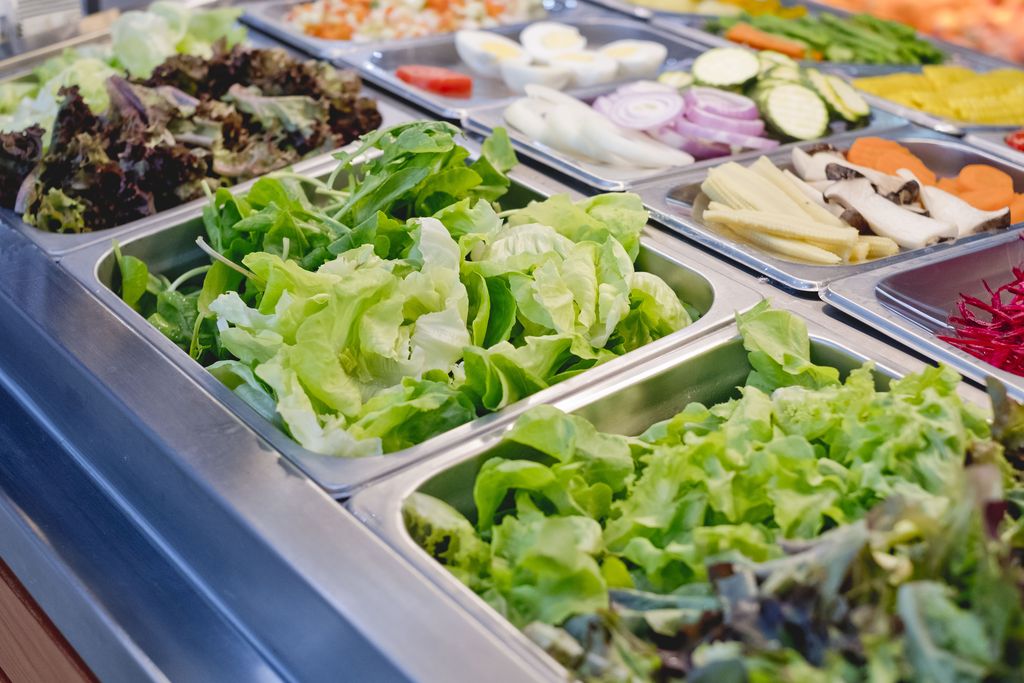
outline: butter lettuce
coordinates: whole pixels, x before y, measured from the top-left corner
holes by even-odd
[[[457,561],[454,574],[584,680],[639,680],[672,678],[749,681],[806,680],[1012,681],[1024,675],[1023,569],[1011,557],[1024,547],[1020,526],[1022,488],[980,410],[961,401],[958,374],[945,367],[928,368],[890,383],[878,378],[870,362],[843,377],[835,368],[814,364],[806,324],[791,314],[761,305],[737,319],[752,371],[737,397],[711,407],[695,403],[636,437],[602,433],[589,421],[543,405],[524,413],[475,477],[472,507],[458,511],[419,493],[405,504],[409,528],[433,530],[423,548],[448,565],[447,547],[472,548],[473,562]],[[482,393],[494,400],[529,376],[484,355],[490,381]],[[996,391],[999,431],[1011,449],[1019,448],[1016,416],[1020,409]],[[548,266],[562,263],[558,251],[527,250]],[[572,340],[564,334],[537,339],[560,340],[559,353],[571,353]],[[467,378],[477,375],[467,358]]]
[[[600,196],[576,202],[559,196],[505,213],[494,202],[510,184],[507,173],[515,158],[503,130],[486,140],[476,161],[454,139],[457,129],[442,122],[417,122],[365,135],[360,151],[340,153],[340,167],[351,175],[346,189],[289,174],[258,180],[246,196],[218,190],[204,212],[204,224],[217,264],[206,277],[224,281],[210,285],[201,311],[175,328],[194,330],[189,350],[262,415],[268,415],[268,396],[276,407],[272,417],[304,448],[327,455],[357,457],[398,451],[524,398],[693,322],[675,293],[656,276],[635,271],[633,261],[647,215],[634,195]],[[583,464],[579,459],[554,473],[559,486],[569,488],[564,504],[587,515],[606,510],[623,483],[589,482],[574,471]],[[595,447],[585,472],[608,467],[607,456]],[[373,148],[380,151],[356,170],[351,162]],[[246,275],[228,283],[224,271]],[[610,440],[591,434],[590,440],[604,444]]]

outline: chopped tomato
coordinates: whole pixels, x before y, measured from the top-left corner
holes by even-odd
[[[1020,130],[1008,135],[1005,139],[1007,145],[1016,150],[1024,152],[1024,130]]]
[[[401,80],[412,85],[437,94],[453,97],[465,98],[470,96],[472,91],[472,79],[468,76],[445,68],[426,65],[402,65],[396,71],[396,76]]]

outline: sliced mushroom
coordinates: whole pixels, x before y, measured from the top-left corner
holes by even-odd
[[[844,156],[835,152],[819,152],[812,155],[797,147],[792,150],[791,159],[797,174],[804,180],[810,182],[827,180],[825,168],[830,163],[845,162]]]
[[[870,181],[865,178],[838,181],[825,191],[825,197],[859,213],[868,224],[874,233],[892,239],[903,248],[912,249],[921,248],[945,238],[955,238],[958,233],[956,225],[916,214],[901,207],[876,193]]]
[[[869,224],[859,212],[854,209],[847,208],[842,210],[842,213],[839,215],[840,219],[855,228],[863,234],[871,234],[872,232]]]
[[[917,201],[919,197],[919,183],[915,180],[908,180],[898,177],[878,172],[868,168],[849,163],[845,161],[830,163],[826,166],[826,177],[831,180],[842,180],[862,177],[868,179],[875,188],[877,192],[887,199],[901,205],[906,205]]]
[[[951,222],[956,225],[960,237],[987,230],[1007,228],[1010,224],[1010,212],[1009,207],[994,211],[985,211],[978,209],[956,196],[937,187],[922,185],[921,194],[924,205],[932,215]],[[913,173],[905,168],[897,171],[902,177],[917,180]]]

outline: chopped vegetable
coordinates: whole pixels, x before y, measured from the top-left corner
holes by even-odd
[[[0,202],[22,214],[26,223],[53,232],[87,232],[122,225],[203,196],[204,187],[228,186],[288,165],[310,155],[334,149],[377,127],[382,120],[374,101],[360,96],[360,81],[354,72],[338,70],[325,62],[301,61],[278,49],[225,48],[221,42],[209,58],[178,54],[159,65],[145,82],[112,76],[105,84],[109,104],[105,110],[91,108],[76,85],[63,90],[55,124],[45,139],[39,126],[20,135],[4,135],[0,151]],[[37,139],[50,141],[47,151],[39,156]]]
[[[285,21],[308,34],[322,39],[361,42],[419,37],[465,29],[486,28],[536,19],[544,15],[543,4],[536,0],[316,0],[292,6],[285,16]]]
[[[247,33],[235,22],[241,10],[230,8],[191,10],[180,3],[160,1],[151,4],[145,12],[131,11],[120,15],[111,26],[112,44],[66,49],[61,55],[46,60],[28,75],[0,85],[0,131],[20,131],[37,124],[47,131],[51,129],[62,99],[60,88],[76,86],[85,103],[95,111],[102,112],[109,106],[106,82],[113,75],[148,78],[155,66],[177,53],[206,58],[212,56],[214,43],[222,39],[229,48],[241,42]]]
[[[1024,124],[1024,71],[1010,68],[998,69],[983,73],[955,66],[925,66],[921,75],[904,73],[855,79],[854,85],[861,90],[918,110],[959,122],[979,124],[1012,125]]]
[[[341,164],[327,181],[287,173],[260,179],[245,196],[218,190],[204,210],[205,247],[213,262],[169,281],[148,274],[143,263],[126,255],[119,260],[123,298],[267,419],[282,427],[304,448],[330,456],[355,457],[400,451],[691,324],[691,313],[664,280],[634,267],[648,215],[636,194],[605,194],[574,202],[562,195],[501,210],[497,204],[512,184],[507,173],[517,162],[502,128],[483,143],[480,157],[467,164],[468,151],[456,143],[457,128],[444,122],[411,122],[365,136],[360,149],[340,154]]]
[[[416,87],[445,96],[463,98],[468,98],[472,93],[473,79],[466,75],[446,68],[426,65],[405,65],[397,68],[395,73],[399,79]]]
[[[724,17],[710,21],[707,30],[723,34],[726,38],[759,48],[767,48],[798,58],[809,58],[828,61],[879,64],[940,64],[946,56],[930,43],[918,37],[914,30],[899,23],[882,20],[867,14],[844,17],[824,12],[820,14],[787,19],[769,15],[759,16]],[[775,45],[768,45],[770,37],[780,42]],[[797,54],[797,45],[804,50]]]
[[[1019,456],[1020,408],[994,388],[995,422],[990,430],[981,410],[964,403],[956,392],[961,378],[947,367],[929,368],[882,386],[869,362],[841,379],[837,369],[813,363],[807,329],[795,315],[763,305],[736,318],[752,370],[732,399],[716,405],[693,404],[635,437],[604,432],[587,420],[543,405],[524,414],[506,435],[499,452],[486,454],[474,479],[472,503],[452,496],[450,503],[416,491],[403,502],[403,519],[414,541],[580,679],[587,681],[988,681],[1006,683],[1024,678],[1024,593],[1019,555],[1022,548],[1020,475],[1010,466]]]
[[[949,323],[953,329],[953,335],[939,335],[938,338],[998,368],[1016,375],[1024,376],[1024,341],[1021,336],[1024,329],[1024,267],[1016,266],[1011,269],[1012,280],[992,289],[987,282],[983,284],[989,295],[988,302],[973,296],[961,294],[957,303],[958,315],[950,316]]]
[[[1012,148],[1018,151],[1024,152],[1024,130],[1016,131],[1007,135],[1005,139],[1006,144]]]

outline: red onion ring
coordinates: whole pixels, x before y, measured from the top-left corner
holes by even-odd
[[[741,95],[707,87],[691,87],[683,92],[687,107],[699,107],[705,111],[719,116],[736,119],[753,120],[759,118],[759,111],[755,102],[749,98]]]
[[[676,130],[684,136],[709,142],[717,142],[732,146],[758,150],[766,150],[779,146],[779,141],[701,126],[684,119],[678,119],[675,124]]]
[[[693,123],[706,127],[753,136],[763,136],[765,129],[764,121],[760,119],[742,119],[725,117],[705,110],[699,107],[689,107],[685,113],[685,117]]]

